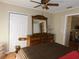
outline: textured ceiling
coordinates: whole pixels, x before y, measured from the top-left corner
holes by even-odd
[[[61,12],[69,9],[66,7],[73,7],[70,9],[74,8],[78,8],[79,6],[79,0],[51,0],[50,3],[59,3],[59,6],[57,7],[53,6],[49,7],[49,10],[46,10],[51,13],[57,12]],[[23,7],[35,9],[39,10],[43,10],[42,9],[41,7],[36,8],[32,8],[37,5],[39,4],[31,2],[29,1],[31,0],[0,0],[2,2],[4,2],[10,4],[17,5]],[[40,2],[42,0],[32,0],[35,1]]]

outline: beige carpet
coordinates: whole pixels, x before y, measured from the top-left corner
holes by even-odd
[[[10,53],[3,58],[5,59],[16,59],[16,54],[14,53]]]

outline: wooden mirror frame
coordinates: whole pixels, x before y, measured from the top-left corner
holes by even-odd
[[[48,32],[47,28],[48,29],[47,17],[46,17],[42,15],[34,15],[36,16],[32,16],[32,34],[34,34],[34,31],[33,20],[37,20],[37,19],[41,20],[45,20],[46,22],[46,32]]]

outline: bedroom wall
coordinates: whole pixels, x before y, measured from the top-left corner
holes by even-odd
[[[56,42],[60,43],[61,44],[65,44],[65,21],[66,23],[65,19],[66,21],[66,16],[72,14],[79,14],[79,8],[76,8],[74,9],[62,12],[56,13],[51,16],[53,16],[52,20],[53,18],[52,23],[53,23],[52,25],[52,29],[53,31],[51,32],[56,34]]]
[[[6,46],[8,46],[9,40],[9,11],[12,12],[14,12],[24,14],[29,16],[29,31],[28,31],[30,35],[32,33],[32,29],[30,28],[32,28],[31,23],[31,15],[42,14],[41,11],[31,9],[27,8],[20,7],[12,5],[7,4],[0,2],[0,42],[5,42]],[[52,14],[48,13],[45,13],[45,16],[48,17],[48,23],[49,25],[51,21],[50,21],[52,18]]]

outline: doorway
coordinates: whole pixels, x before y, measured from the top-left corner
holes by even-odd
[[[67,20],[66,23],[66,29],[65,34],[66,32],[65,37],[65,45],[70,47],[78,49],[76,48],[78,48],[78,44],[76,43],[79,41],[75,42],[76,41],[76,37],[77,37],[77,41],[79,38],[77,36],[79,36],[79,14],[75,14],[73,15],[68,15],[66,19]],[[76,34],[77,32],[77,35]]]
[[[9,28],[10,32],[9,47],[9,52],[14,52],[15,51],[15,47],[18,46],[20,46],[22,49],[22,47],[26,47],[27,46],[26,43],[27,43],[26,40],[20,40],[18,39],[25,38],[26,38],[28,30],[27,27],[28,29],[28,16],[26,15],[15,13],[10,13],[10,30]]]

